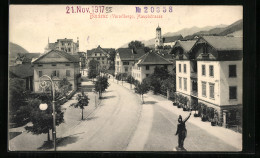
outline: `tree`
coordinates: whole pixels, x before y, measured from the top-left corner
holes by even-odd
[[[98,77],[97,81],[95,83],[95,91],[99,93],[99,97],[101,100],[102,94],[106,89],[107,89],[109,85],[108,80],[108,78],[104,76],[99,76],[101,77]]]
[[[10,78],[9,81],[9,110],[10,122],[14,123],[18,125],[23,125],[27,123],[28,123],[29,120],[25,113],[22,112],[25,112],[24,106],[28,105],[27,104],[28,93],[25,89],[25,84],[23,79],[14,78]]]
[[[32,123],[32,125],[28,126],[25,127],[25,129],[33,134],[34,134],[38,135],[43,133],[48,134],[48,142],[50,139],[49,130],[52,130],[53,132],[53,119],[52,112],[53,114],[52,103],[52,97],[50,94],[44,93],[40,93],[42,94],[35,94],[29,100],[28,104],[31,109],[30,115],[30,119]],[[61,109],[61,105],[57,101],[55,105],[56,119],[56,126],[58,126],[62,123],[64,122],[64,113]],[[47,109],[43,111],[39,109],[40,102],[41,103],[45,103],[48,105]]]
[[[59,83],[59,88],[58,92],[60,93],[60,96],[66,96],[67,93],[72,90],[72,84],[66,79],[68,78],[63,78]]]
[[[134,40],[136,41],[132,41],[128,44],[128,48],[133,49],[135,49],[144,48],[144,44],[140,41]]]
[[[74,106],[76,108],[80,108],[82,111],[82,118],[81,118],[83,121],[83,114],[84,106],[88,106],[89,102],[89,98],[88,97],[84,92],[83,90],[80,95],[79,93],[77,96],[77,101],[79,102],[71,104],[70,106]]]
[[[171,98],[170,97],[170,92],[175,92],[176,90],[176,79],[174,75],[168,75],[170,76],[166,79],[162,81],[162,87],[167,90],[167,99]]]
[[[144,100],[143,95],[147,93],[149,90],[149,85],[145,82],[144,81],[140,83],[138,82],[136,82],[135,87],[135,92],[141,95],[141,97],[144,104]]]
[[[108,59],[110,62],[110,64],[108,69],[111,70],[115,70],[115,61],[114,63],[116,52],[115,51],[111,51],[109,54],[109,58]]]
[[[96,75],[97,77],[99,73],[98,70],[99,62],[95,60],[90,60],[88,66],[88,77],[91,79],[96,78]]]

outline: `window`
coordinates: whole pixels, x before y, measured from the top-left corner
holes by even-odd
[[[64,48],[61,48],[62,51],[64,51]]]
[[[104,64],[104,61],[102,61],[102,64]]]
[[[63,41],[62,43],[62,47],[64,45]]]
[[[104,57],[102,57],[102,60],[104,60]]]
[[[56,64],[52,64],[52,66],[56,66]]]
[[[68,63],[66,64],[64,65],[66,66],[70,66],[70,64]]]
[[[125,67],[125,72],[128,72],[128,67]]]
[[[236,65],[229,65],[229,77],[236,77]]]
[[[98,60],[100,60],[99,56],[97,59]]]
[[[119,61],[117,61],[117,65],[119,65]]]
[[[179,72],[181,72],[181,64],[179,64]]]
[[[235,86],[230,86],[229,89],[229,99],[237,99],[237,87]]]
[[[150,76],[148,75],[150,74],[146,74],[146,77]]]
[[[39,77],[42,77],[42,71],[39,71]]]
[[[165,67],[163,68],[168,69],[168,66],[166,65],[163,66]]]
[[[149,65],[146,65],[146,70],[149,70]]]
[[[71,50],[71,48],[68,48],[68,52],[72,51]]]
[[[66,76],[69,77],[70,77],[70,70],[66,70]]]
[[[206,73],[205,66],[206,65],[202,65],[202,75],[205,76],[206,75],[205,71]]]
[[[214,84],[213,83],[209,83],[210,93],[210,98],[214,99]]]
[[[206,97],[206,82],[202,82],[202,96]]]
[[[38,67],[42,67],[43,65],[42,64],[38,64]]]
[[[186,64],[184,64],[184,73],[186,73]]]
[[[182,79],[183,78],[179,77],[179,89],[182,89]]]
[[[53,76],[59,77],[59,71],[58,70],[54,70],[52,73],[52,77]]]
[[[210,65],[209,68],[209,76],[213,77],[214,75],[214,69],[213,65]]]
[[[96,56],[97,56],[96,52],[95,55]]]
[[[184,90],[187,91],[187,78],[184,78]]]

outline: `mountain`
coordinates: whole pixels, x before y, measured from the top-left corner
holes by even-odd
[[[214,28],[218,27],[219,28],[223,28],[227,26],[228,25],[226,25],[220,24],[222,25],[212,26],[208,26],[200,28],[195,26],[190,28],[185,28],[180,30],[176,32],[168,32],[162,35],[164,37],[174,36],[178,35],[182,35],[184,37],[188,35],[191,35],[197,32],[203,31],[207,31]],[[146,45],[144,46],[153,47],[154,47],[154,40],[156,39],[151,39],[147,40],[140,41],[142,42]],[[119,48],[124,48],[128,47],[128,44],[124,44],[124,45]]]
[[[30,53],[28,51],[19,45],[11,42],[9,44],[9,58],[15,58],[16,57],[18,53],[24,54],[25,53]]]
[[[166,33],[163,35],[164,37],[173,36],[180,35],[180,34],[184,37],[188,35],[194,34],[194,33],[202,31],[206,31],[216,28],[223,28],[227,26],[228,25],[224,25],[223,24],[219,25],[213,26],[208,26],[200,28],[195,26],[190,28],[185,28],[176,32],[170,32]]]
[[[241,20],[243,19],[239,20],[233,23],[232,24],[222,28],[217,27],[209,30],[207,31],[200,31],[188,36],[184,37],[184,39],[190,39],[194,37],[194,36],[209,35],[216,35],[221,36],[232,35],[232,33],[238,32],[237,33],[233,35],[241,35],[243,34],[241,33],[243,29],[243,20]]]

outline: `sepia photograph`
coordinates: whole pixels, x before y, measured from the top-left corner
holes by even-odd
[[[10,4],[9,9],[9,41],[8,64],[8,151],[159,151],[182,152],[241,152],[243,141],[243,38],[243,5],[237,5],[93,5],[70,4],[66,5],[20,5]]]

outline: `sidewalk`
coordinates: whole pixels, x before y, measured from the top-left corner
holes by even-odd
[[[84,108],[84,120],[81,120],[81,109],[79,108],[75,108],[71,106],[70,105],[77,102],[76,97],[76,95],[80,93],[80,92],[75,93],[73,97],[61,106],[62,106],[62,110],[64,110],[64,123],[63,123],[56,127],[57,133],[57,139],[61,139],[67,137],[71,135],[71,131],[78,126],[80,126],[80,123],[86,120],[96,109],[100,107],[100,101],[98,98],[97,94],[96,94],[89,89],[90,90],[86,93],[90,99],[89,101],[89,105],[88,106]],[[18,135],[9,140],[9,150],[14,151],[26,151],[53,150],[52,148],[41,148],[44,146],[45,142],[47,139],[47,134],[45,134],[35,135],[25,130],[24,126],[16,128],[10,128],[8,132],[11,133],[11,132],[16,133]],[[92,85],[92,84],[91,80],[87,82],[83,82],[82,86],[88,86]],[[50,137],[52,140],[52,135],[50,132]],[[31,123],[26,124],[31,126]]]
[[[215,126],[211,126],[210,122],[202,122],[200,117],[195,117],[193,116],[194,112],[193,110],[192,115],[189,120],[189,122],[205,131],[206,131],[210,134],[220,139],[224,142],[234,147],[240,149],[238,150],[242,151],[242,134],[223,127]],[[186,112],[181,109],[177,108],[177,106],[173,106],[172,101],[168,100],[164,97],[159,95],[155,95],[150,92],[149,93],[144,95],[144,100],[154,101],[158,102],[156,104],[173,113],[178,115],[182,115],[183,117],[187,117],[189,113],[189,112],[186,111]],[[130,90],[130,84],[125,82],[123,83],[123,87],[124,87]],[[130,91],[134,91],[134,87],[132,84],[132,90]],[[122,86],[121,80],[118,84]],[[117,81],[115,80],[114,82],[116,83]]]

